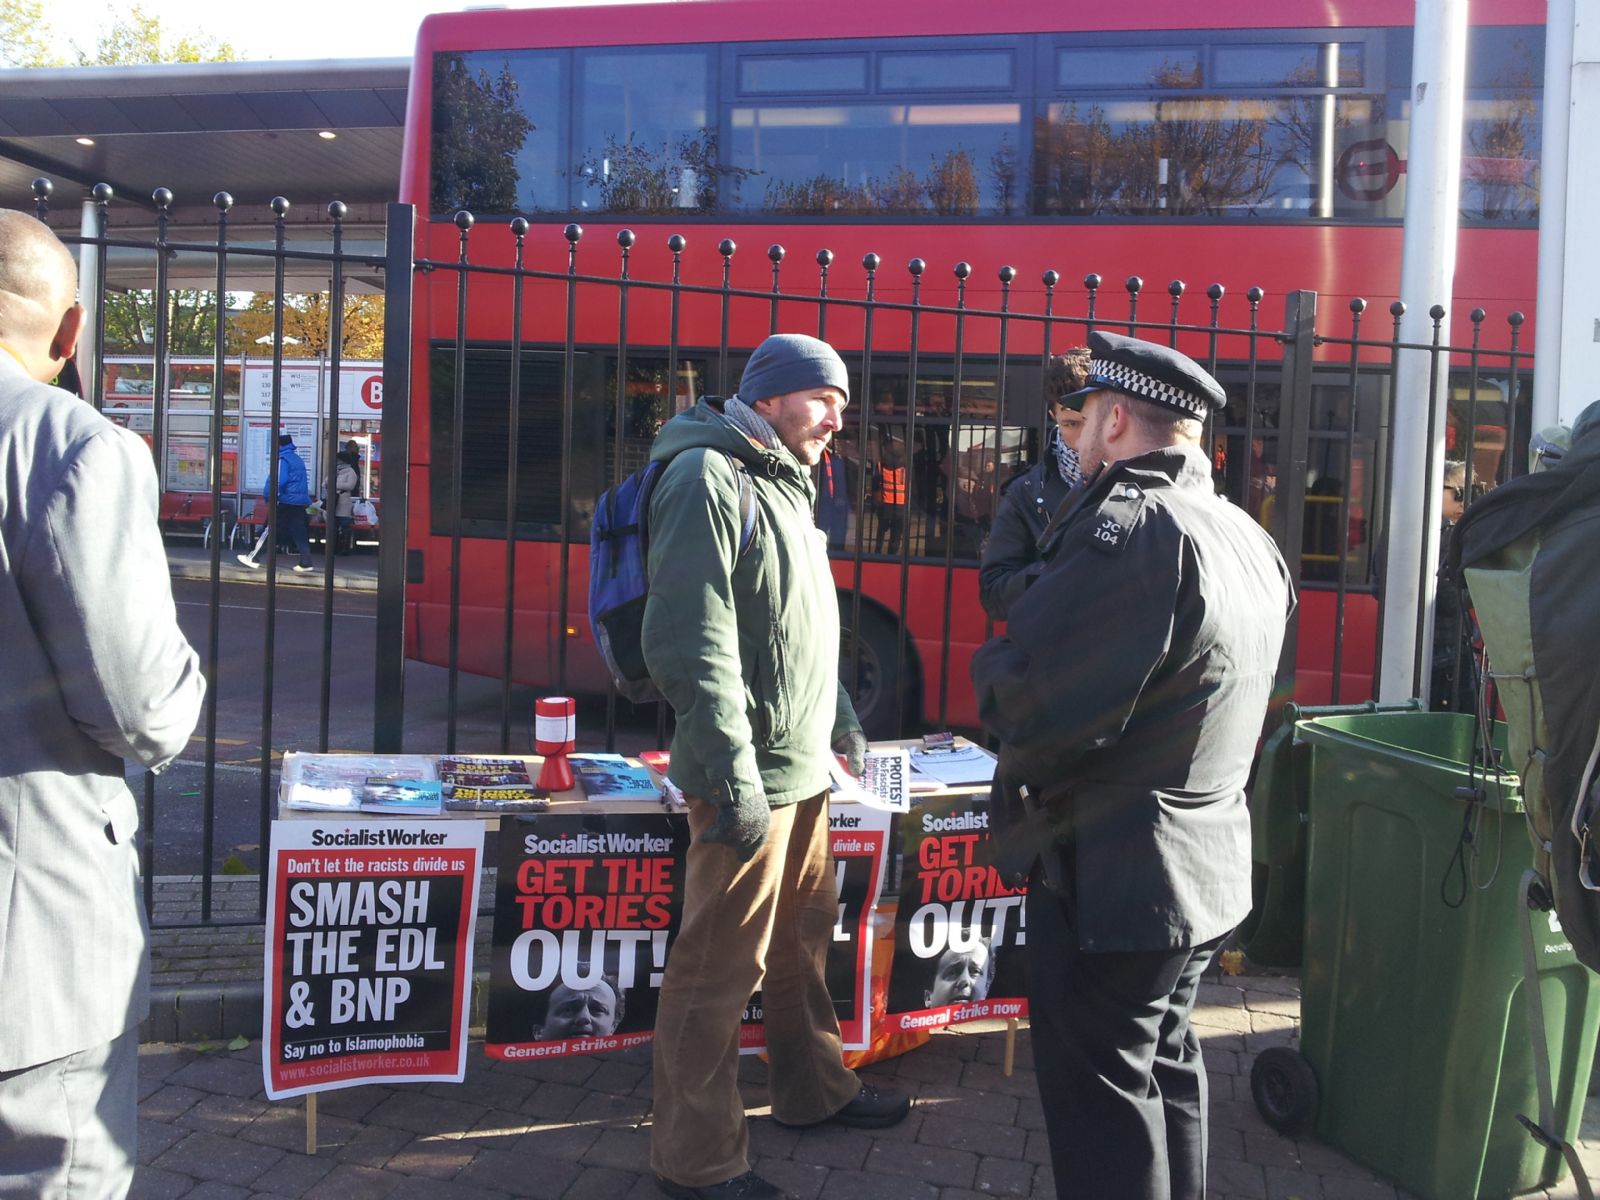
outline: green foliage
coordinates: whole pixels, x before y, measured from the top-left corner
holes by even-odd
[[[46,16],[43,0],[0,0],[0,66],[21,67],[100,66],[107,65],[235,61],[239,57],[235,47],[203,33],[176,33],[164,24],[161,17],[134,4],[123,15],[114,15],[93,46],[86,49],[74,42],[71,64],[54,48],[58,38]]]
[[[133,353],[150,352],[154,344],[158,312],[155,293],[149,290],[132,290],[121,292],[107,292],[102,312],[106,352],[111,353]],[[168,293],[168,344],[170,353],[184,355],[208,355],[213,353],[215,333],[215,292],[174,289]],[[231,353],[236,349],[229,345],[226,350]]]
[[[520,212],[518,155],[535,125],[520,109],[519,86],[507,64],[495,79],[483,68],[474,75],[460,55],[444,54],[435,57],[433,96],[435,123],[432,146],[433,176],[431,207],[435,213],[465,209],[476,214],[503,214]]]
[[[603,153],[588,153],[578,164],[577,176],[598,193],[597,211],[655,215],[714,210],[721,180],[741,181],[756,172],[743,168],[719,166],[716,130],[702,129],[695,135],[680,135],[673,144],[652,148],[634,141],[632,135],[622,140],[608,135]]]
[[[133,5],[124,16],[115,16],[92,50],[77,49],[77,64],[83,66],[238,61],[238,53],[232,45],[201,33],[191,34],[175,33],[163,25],[160,15],[146,12],[140,5]]]
[[[52,48],[49,27],[44,18],[42,0],[0,0],[0,66],[17,67],[49,67],[65,65]]]

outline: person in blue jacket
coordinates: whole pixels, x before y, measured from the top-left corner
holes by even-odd
[[[277,535],[280,543],[292,546],[300,559],[293,568],[298,573],[308,573],[315,570],[311,561],[307,507],[311,501],[305,464],[297,451],[290,433],[279,433],[276,480],[277,488]],[[241,564],[259,570],[260,564],[250,554],[239,554],[237,559]],[[263,499],[272,503],[272,482],[270,478],[262,493]]]

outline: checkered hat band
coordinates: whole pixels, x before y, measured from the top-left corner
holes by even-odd
[[[1207,415],[1209,407],[1203,397],[1166,383],[1136,369],[1114,362],[1096,359],[1091,361],[1091,382],[1133,395],[1160,404],[1181,409],[1203,421]]]

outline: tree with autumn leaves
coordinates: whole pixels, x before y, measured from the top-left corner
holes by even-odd
[[[285,296],[283,310],[284,358],[295,359],[333,357],[332,306],[327,292]],[[113,354],[152,354],[157,315],[153,292],[138,290],[109,294],[104,310],[106,351]],[[215,293],[176,289],[168,295],[168,352],[177,355],[209,355],[214,353],[216,318]],[[274,307],[270,294],[239,293],[237,299],[248,297],[243,306],[225,312],[223,349],[226,357],[270,355],[274,326]],[[383,351],[384,298],[375,294],[348,294],[345,299],[339,349],[341,359],[381,359]]]
[[[286,296],[283,310],[284,358],[333,357],[331,295],[324,293]],[[345,298],[339,346],[340,357],[349,360],[382,358],[384,341],[384,297],[379,294],[348,294]],[[230,337],[241,351],[251,355],[270,354],[274,322],[272,296],[257,293],[244,310],[230,315]]]

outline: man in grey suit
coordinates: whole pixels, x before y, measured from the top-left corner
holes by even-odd
[[[49,385],[73,354],[84,314],[76,302],[73,257],[45,226],[27,214],[0,209],[0,952],[0,1197],[121,1197],[131,1185],[135,1148],[138,1026],[148,1009],[148,933],[140,898],[136,803],[123,778],[125,761],[157,769],[181,752],[198,718],[204,683],[196,656],[177,625],[157,519],[157,480],[146,444],[69,393]]]

